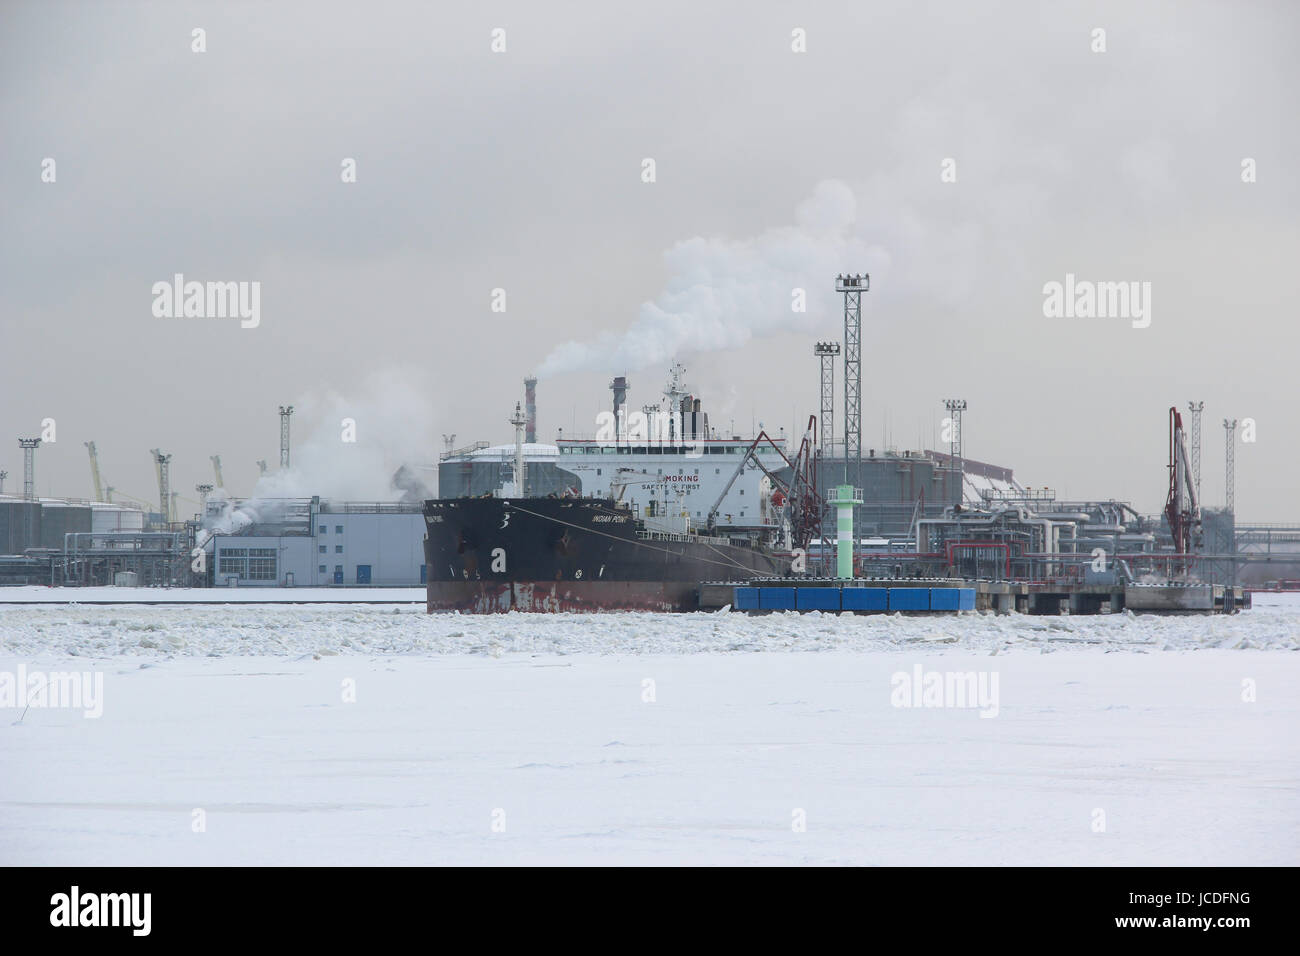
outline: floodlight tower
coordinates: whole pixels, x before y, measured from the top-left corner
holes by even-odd
[[[8,472],[4,470],[0,470],[0,494],[3,494],[3,487],[5,478],[8,476]]]
[[[280,423],[280,469],[288,469],[290,465],[290,418],[294,410],[293,405],[286,406],[279,406]]]
[[[259,469],[259,477],[264,476],[267,472],[267,462],[264,460],[258,460],[256,463]]]
[[[206,515],[206,508],[208,496],[214,490],[214,485],[207,483],[199,483],[194,487],[200,496],[200,515]]]
[[[1235,437],[1238,419],[1224,419],[1223,423],[1225,430],[1225,509],[1231,514],[1235,514]]]
[[[957,475],[957,486],[955,503],[960,506],[963,496],[964,472],[961,427],[961,420],[962,414],[967,407],[967,402],[963,400],[945,400],[944,404],[949,413],[951,420],[950,455],[949,465],[951,472]]]
[[[1189,402],[1188,407],[1191,414],[1191,455],[1195,494],[1197,502],[1201,502],[1201,424],[1204,401]]]
[[[819,453],[829,455],[833,447],[833,419],[834,389],[833,374],[835,357],[839,355],[841,350],[839,343],[831,342],[816,342],[814,348],[814,355],[820,359],[820,420]]]
[[[861,487],[861,294],[869,289],[869,275],[837,275],[835,289],[844,295],[844,349],[845,387],[845,483],[849,481],[850,467],[852,467],[853,487]]]
[[[28,500],[34,500],[35,496],[34,464],[34,451],[41,443],[41,438],[22,439],[18,440],[24,456],[24,497]]]

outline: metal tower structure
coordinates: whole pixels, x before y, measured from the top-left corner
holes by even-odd
[[[200,496],[200,515],[205,515],[208,496],[214,489],[213,484],[203,483],[199,483],[194,487]]]
[[[169,501],[169,521],[176,521],[178,513],[177,500],[179,496],[179,492],[175,491],[171,491]]]
[[[944,406],[948,411],[952,421],[952,426],[950,442],[950,471],[957,476],[955,499],[954,503],[961,504],[963,498],[964,468],[962,442],[962,414],[967,408],[966,400],[950,400],[944,400]]]
[[[104,501],[101,479],[95,442],[92,441],[83,443],[88,450],[90,463],[93,489],[95,501]]]
[[[163,453],[156,448],[151,450],[155,463],[159,488],[160,514],[163,521],[169,523],[171,519],[171,498],[169,482],[169,465],[172,455]]]
[[[833,376],[835,357],[839,355],[841,350],[839,343],[831,342],[816,342],[813,354],[820,359],[820,433],[818,437],[818,454],[830,455],[834,434],[833,427],[834,385]]]
[[[1204,401],[1189,402],[1188,407],[1191,414],[1190,432],[1191,444],[1191,459],[1196,500],[1201,502],[1201,426]]]
[[[267,472],[267,462],[264,460],[258,460],[256,463],[259,469],[259,476],[264,476]]]
[[[291,406],[279,406],[280,421],[280,469],[287,469],[290,465],[290,418],[295,408]]]
[[[3,490],[4,480],[8,477],[8,472],[4,470],[0,470],[0,494],[3,494]]]
[[[854,487],[861,487],[860,465],[861,461],[861,294],[869,289],[869,274],[837,276],[835,289],[844,295],[844,320],[845,418],[844,479],[846,483],[850,481],[850,463],[852,463],[852,482]]]
[[[214,455],[209,457],[213,466],[216,483],[216,488],[224,488],[224,483],[221,468],[221,460],[219,455]]]
[[[114,486],[108,485],[110,486],[106,486],[105,491],[106,495],[105,500],[108,503],[112,503],[112,493],[116,490]]]
[[[1235,514],[1235,434],[1238,423],[1237,419],[1223,419],[1225,431],[1225,505],[1227,513]]]
[[[20,439],[19,444],[23,450],[24,464],[24,498],[28,500],[34,500],[35,496],[34,469],[34,451],[41,443],[41,438]]]

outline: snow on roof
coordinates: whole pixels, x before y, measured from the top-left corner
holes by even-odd
[[[493,446],[477,450],[460,457],[459,460],[489,461],[498,461],[504,459],[513,459],[516,446],[512,443]],[[550,457],[558,457],[560,451],[556,445],[537,443],[524,443],[522,447],[525,458],[534,460]]]

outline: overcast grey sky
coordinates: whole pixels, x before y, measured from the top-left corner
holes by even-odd
[[[173,453],[173,483],[190,497],[219,452],[232,493],[251,492],[259,458],[277,462],[277,404],[295,403],[294,434],[323,475],[416,454],[435,460],[443,435],[506,442],[522,376],[542,365],[552,371],[539,386],[540,435],[591,430],[613,374],[629,374],[633,407],[654,401],[667,371],[658,351],[678,355],[716,424],[790,426],[816,410],[814,340],[840,337],[834,273],[871,269],[864,319],[863,447],[933,445],[945,397],[967,398],[966,455],[1012,467],[1021,481],[1071,495],[1127,498],[1151,512],[1164,503],[1167,407],[1205,400],[1205,500],[1223,501],[1223,416],[1256,419],[1258,442],[1237,447],[1237,513],[1247,519],[1297,519],[1295,271],[1300,248],[1296,161],[1300,18],[1295,3],[286,3],[4,3],[0,4],[0,460],[10,491],[22,485],[18,437],[39,434],[42,418],[57,420],[57,442],[37,452],[39,492],[89,496],[85,440],[96,440],[106,481],[137,498],[156,497],[150,447]],[[180,272],[188,279],[261,282],[261,325],[245,330],[236,319],[156,319],[151,286]],[[1069,273],[1088,280],[1151,282],[1151,326],[1139,329],[1123,318],[1045,318],[1042,286]],[[360,449],[338,443],[340,415],[356,417]],[[809,288],[809,313],[791,313],[791,286]],[[582,361],[543,361],[564,342],[598,346],[559,353]],[[340,181],[344,157],[357,160],[357,183]],[[493,288],[507,290],[506,313],[491,312]],[[192,53],[192,29],[206,30],[206,53]],[[956,160],[957,182],[940,181],[944,159]],[[492,52],[492,29],[505,28],[506,52]],[[642,159],[656,160],[656,182],[642,182]],[[1255,160],[1257,182],[1242,182],[1243,159]],[[45,157],[56,160],[56,182],[41,181]],[[806,53],[792,51],[793,30],[806,30]],[[1105,53],[1093,52],[1095,28],[1105,29]]]

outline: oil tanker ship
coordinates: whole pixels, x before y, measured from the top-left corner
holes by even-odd
[[[821,512],[814,492],[791,499],[791,474],[813,489],[811,436],[806,435],[793,462],[784,452],[784,437],[725,435],[710,427],[699,400],[681,388],[682,366],[673,367],[663,403],[628,413],[625,377],[613,380],[614,408],[598,418],[595,438],[558,437],[554,445],[537,443],[532,383],[528,381],[528,415],[515,406],[516,443],[492,447],[484,443],[444,454],[439,473],[441,497],[424,502],[428,610],[479,613],[517,611],[694,610],[700,581],[736,581],[787,574],[806,519],[797,515],[795,505]]]

